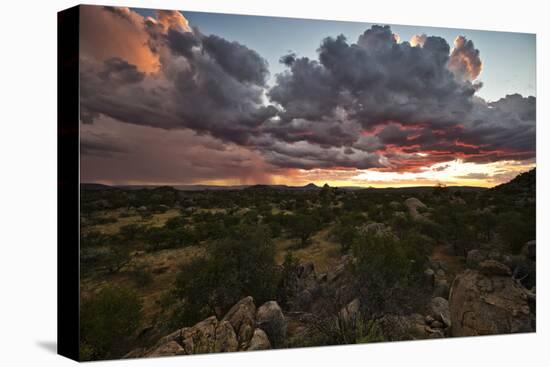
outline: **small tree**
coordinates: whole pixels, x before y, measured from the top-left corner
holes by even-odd
[[[298,259],[294,257],[291,251],[288,251],[285,255],[283,263],[279,282],[278,287],[277,295],[277,299],[283,307],[288,307],[289,302],[291,298],[295,296],[297,285],[298,263]]]
[[[131,261],[130,250],[127,246],[120,244],[116,244],[111,246],[104,256],[103,262],[104,268],[108,273],[112,274],[118,272]]]
[[[306,247],[310,238],[315,232],[317,228],[317,224],[313,218],[309,215],[301,214],[296,214],[291,218],[290,223],[290,228],[293,236],[299,238],[299,247]]]

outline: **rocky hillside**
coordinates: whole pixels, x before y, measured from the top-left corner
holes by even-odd
[[[531,170],[520,174],[510,181],[506,183],[494,187],[491,191],[498,193],[506,194],[515,195],[519,194],[528,195],[534,198],[536,191],[536,168]]]
[[[377,334],[377,339],[368,341],[396,341],[528,332],[535,331],[535,289],[527,290],[516,277],[517,269],[511,270],[514,262],[509,256],[493,251],[473,250],[468,253],[465,269],[453,277],[447,263],[443,261],[432,260],[425,272],[425,281],[431,292],[424,296],[426,306],[423,313],[402,314],[398,313],[387,313],[377,319],[372,328]],[[269,301],[257,308],[252,297],[246,297],[233,306],[221,320],[212,316],[190,327],[183,327],[161,338],[153,347],[136,349],[127,354],[125,358],[170,356],[209,353],[262,350],[291,346],[294,339],[315,341],[319,333],[331,332],[343,335],[357,326],[361,320],[361,305],[358,298],[354,298],[340,309],[328,322],[319,317],[327,305],[327,297],[332,294],[349,299],[354,296],[346,286],[348,280],[352,275],[350,268],[353,258],[344,255],[339,266],[329,273],[317,274],[312,263],[301,264],[296,275],[295,296],[289,304],[289,308],[283,311],[276,301]],[[535,243],[530,241],[520,256],[523,261],[534,261]],[[448,279],[454,278],[450,287]]]
[[[250,190],[182,192],[161,188],[152,190],[90,190],[85,206],[89,212],[84,216],[81,259],[83,266],[83,320],[94,321],[100,316],[106,326],[113,325],[110,306],[122,305],[118,315],[128,315],[128,310],[138,310],[125,321],[134,327],[125,333],[114,327],[108,333],[115,342],[106,343],[96,329],[84,330],[82,350],[91,359],[125,356],[129,358],[300,347],[497,334],[535,331],[536,308],[535,170],[519,176],[507,184],[488,190],[455,191],[440,187],[417,192],[358,190],[339,190],[327,186],[317,190],[278,190],[259,187]],[[117,287],[103,291],[105,282]],[[94,311],[100,306],[107,311],[99,315]]]

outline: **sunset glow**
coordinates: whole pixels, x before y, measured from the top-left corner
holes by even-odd
[[[494,37],[508,37],[510,44],[530,53],[511,56],[534,58],[534,37],[463,32],[446,29],[359,24],[342,25],[341,34],[325,34],[323,25],[332,25],[331,21],[281,20],[281,28],[297,30],[306,25],[315,36],[299,41],[284,39],[261,31],[262,26],[279,25],[274,17],[262,25],[237,16],[221,15],[108,7],[84,7],[81,28],[81,171],[83,181],[119,185],[242,185],[265,184],[305,185],[311,182],[317,185],[375,187],[450,185],[493,187],[535,166],[535,105],[534,88],[534,70],[528,66],[521,72],[510,69],[501,56],[507,46]],[[500,87],[497,80],[514,73],[519,90]]]

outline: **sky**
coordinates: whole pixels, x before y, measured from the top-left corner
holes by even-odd
[[[234,185],[263,183],[301,185],[313,182],[320,185],[381,187],[446,184],[494,187],[535,166],[536,94],[535,35],[529,34],[365,23],[90,6],[81,7],[80,83],[81,181],[114,184],[201,184]]]

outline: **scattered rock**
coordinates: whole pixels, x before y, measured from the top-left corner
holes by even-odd
[[[431,316],[436,320],[441,322],[448,326],[451,326],[451,319],[450,315],[449,302],[445,299],[441,297],[434,297],[431,301],[429,307]]]
[[[256,326],[255,317],[256,311],[256,307],[254,303],[253,298],[249,296],[241,300],[229,310],[222,320],[223,321],[227,320],[232,326],[237,335],[237,338],[240,346],[248,343]]]
[[[214,349],[215,352],[233,352],[238,350],[239,344],[234,330],[230,322],[224,320],[219,323],[216,328],[215,334]]]
[[[424,319],[421,315],[412,315],[406,316],[387,314],[376,321],[375,326],[377,331],[383,336],[384,340],[392,341],[411,340],[426,339],[431,337],[427,329],[428,328],[425,324]]]
[[[435,272],[430,268],[429,268],[424,271],[424,276],[425,284],[429,286],[429,287],[433,287],[434,286]]]
[[[530,312],[527,290],[510,277],[494,274],[489,275],[475,270],[468,269],[456,277],[452,285],[450,295],[451,332],[452,336],[490,335],[508,333],[527,332],[534,331],[532,324],[534,317]]]
[[[314,273],[314,266],[313,262],[305,262],[307,263],[300,264],[298,267],[298,277],[301,278],[307,278],[310,274]]]
[[[339,315],[342,321],[347,325],[355,325],[359,318],[360,302],[357,298],[351,301],[351,302],[341,309]]]
[[[427,338],[432,339],[445,337],[445,336],[444,332],[440,329],[436,328],[433,328],[429,326],[425,326],[424,329],[427,334]]]
[[[278,347],[282,346],[286,335],[286,321],[281,309],[276,301],[268,301],[258,308],[256,316],[257,325],[267,334],[273,347]]]
[[[248,346],[247,350],[251,351],[258,350],[263,350],[270,349],[271,345],[267,335],[262,329],[255,329],[252,337]]]
[[[485,255],[478,249],[472,249],[474,250],[470,250],[467,254],[466,261],[468,267],[473,268],[477,268],[480,262],[484,261],[485,259]]]
[[[390,237],[397,238],[390,228],[383,223],[370,223],[358,228],[359,233],[366,235],[364,234],[372,235],[380,237]]]
[[[509,276],[511,275],[511,271],[509,267],[495,260],[484,260],[479,265],[479,269],[483,274],[490,275],[496,275]]]
[[[181,343],[185,350],[185,354],[196,354],[212,352],[214,351],[214,347],[216,331],[216,327],[218,323],[216,316],[211,316],[190,328],[186,328],[182,329],[181,339]]]
[[[151,352],[146,355],[149,357],[156,357],[173,356],[185,354],[185,350],[181,345],[174,341],[170,341],[166,343],[159,346]],[[127,356],[127,358],[132,358],[132,356]]]
[[[412,219],[417,219],[422,216],[418,211],[419,208],[426,208],[426,205],[416,198],[412,197],[407,199],[406,199],[404,203],[407,208]]]
[[[436,278],[435,282],[434,283],[434,287],[433,296],[436,297],[441,297],[447,299],[449,294],[450,286],[447,280],[443,278]]]
[[[425,318],[425,323],[429,325],[435,321],[436,321],[431,315],[427,315]]]

